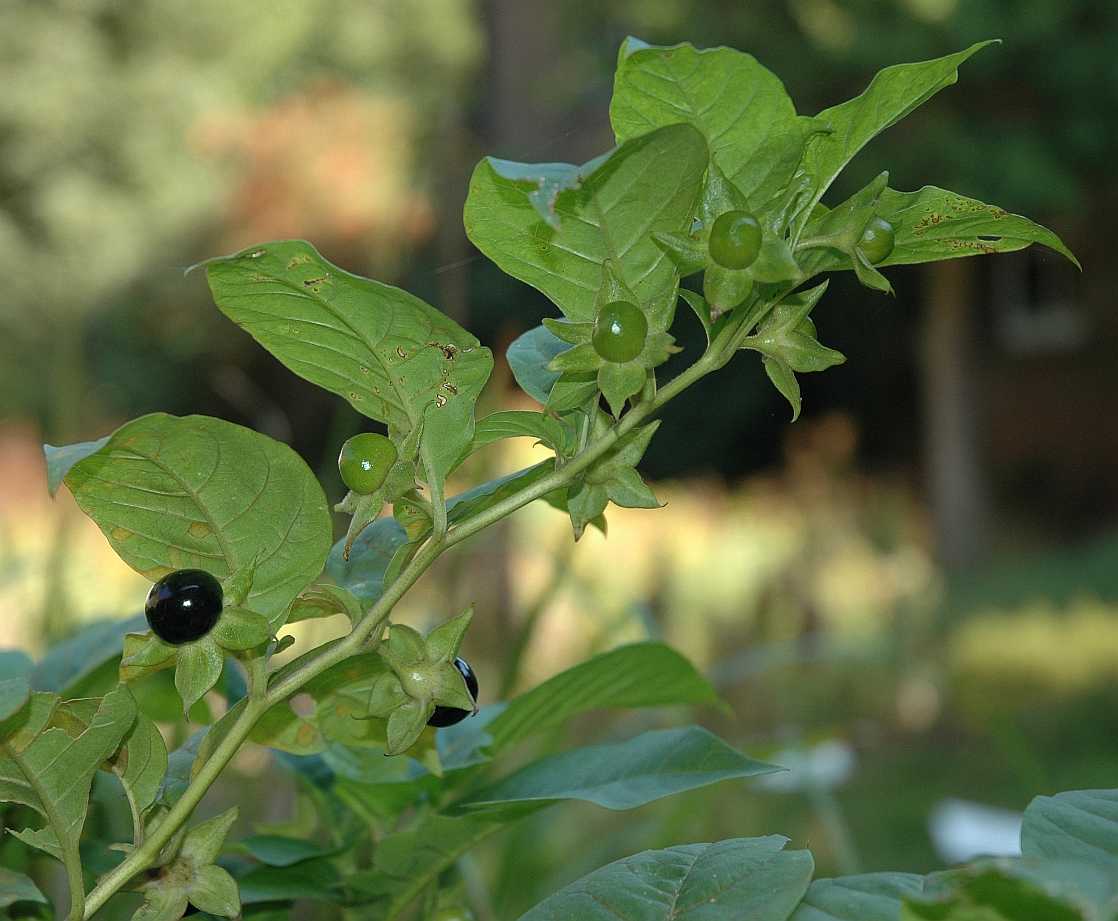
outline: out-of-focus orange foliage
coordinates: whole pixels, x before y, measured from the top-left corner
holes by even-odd
[[[199,146],[212,156],[237,158],[240,177],[227,203],[225,238],[231,250],[265,240],[300,236],[334,252],[352,254],[383,269],[393,267],[405,251],[430,234],[434,221],[432,204],[420,190],[413,169],[415,149],[414,112],[404,101],[363,91],[341,82],[319,82],[257,113],[208,117],[198,128]]]

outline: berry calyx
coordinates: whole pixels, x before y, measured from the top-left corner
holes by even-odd
[[[471,711],[452,707],[436,706],[426,725],[438,728],[443,728],[457,724],[471,715]],[[462,657],[455,657],[453,664],[465,681],[468,692],[476,704],[479,688],[478,680],[471,666]]]
[[[877,264],[885,260],[893,251],[895,244],[895,229],[891,223],[880,217],[875,216],[867,225],[860,238],[857,247],[871,264]]]
[[[592,335],[593,347],[599,356],[609,362],[622,363],[633,360],[643,351],[648,329],[647,319],[638,307],[628,301],[616,301],[605,304],[600,310],[596,319]]]
[[[386,436],[375,433],[361,433],[350,438],[342,445],[338,460],[339,471],[344,484],[354,493],[365,495],[373,493],[383,484],[398,456],[396,447]]]
[[[750,213],[740,210],[733,210],[720,215],[713,224],[708,243],[708,247],[712,260],[725,268],[739,270],[747,268],[755,261],[760,251],[762,236],[761,226],[756,218]]]
[[[173,572],[159,579],[150,589],[145,605],[145,614],[152,631],[160,640],[171,645],[180,645],[201,639],[215,626],[221,614],[223,605],[223,590],[219,580],[204,570],[186,569]]]

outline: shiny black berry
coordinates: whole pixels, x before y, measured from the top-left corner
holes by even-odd
[[[198,640],[209,632],[217,622],[222,611],[223,591],[218,579],[203,570],[186,569],[173,572],[158,580],[149,592],[145,607],[146,618],[154,634],[168,644],[178,645]]]
[[[436,706],[428,722],[429,726],[440,728],[454,725],[471,715],[471,711],[452,707]],[[457,657],[453,663],[465,681],[467,689],[476,704],[479,688],[477,677],[470,665],[462,657]]]

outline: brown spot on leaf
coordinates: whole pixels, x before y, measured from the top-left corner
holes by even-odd
[[[207,523],[196,521],[189,526],[188,531],[192,537],[203,539],[207,537],[212,533],[212,529]]]

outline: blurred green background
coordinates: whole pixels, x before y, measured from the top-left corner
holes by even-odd
[[[419,624],[474,599],[480,610],[466,653],[482,676],[483,702],[533,684],[597,649],[651,635],[673,642],[716,678],[736,716],[700,715],[752,755],[780,761],[815,753],[818,769],[785,788],[718,787],[621,817],[573,807],[524,824],[479,854],[473,887],[484,921],[508,917],[576,875],[627,852],[683,841],[780,832],[813,849],[825,870],[931,869],[951,859],[934,845],[928,820],[949,797],[1019,811],[1034,793],[1116,784],[1118,754],[1118,329],[1108,231],[1118,198],[1118,6],[1106,0],[604,0],[595,4],[541,0],[278,0],[269,4],[162,0],[9,0],[0,11],[0,644],[41,652],[89,619],[136,614],[146,591],[63,496],[48,502],[38,445],[95,438],[141,412],[209,413],[252,426],[297,447],[337,498],[336,447],[364,424],[349,407],[293,377],[213,309],[202,277],[181,271],[196,260],[275,237],[307,237],[333,262],[414,290],[473,330],[497,352],[554,308],[477,256],[461,232],[461,206],[470,169],[479,157],[580,162],[611,146],[607,112],[616,47],[628,33],[656,43],[727,44],[752,53],[781,76],[804,114],[857,94],[880,66],[941,55],[990,36],[1005,40],[965,66],[959,82],[863,153],[833,195],[838,198],[886,167],[902,190],[932,182],[1028,215],[1055,228],[1083,260],[1084,275],[1044,251],[893,271],[894,301],[837,278],[816,317],[823,341],[848,355],[847,364],[804,380],[804,416],[797,424],[748,354],[673,403],[645,464],[668,508],[654,512],[611,511],[609,540],[591,534],[572,555],[566,522],[548,508],[533,508],[452,556],[407,605]],[[264,770],[276,779],[245,820],[280,820],[291,811],[293,780],[265,759],[246,757],[212,801],[242,799]],[[483,456],[459,487],[532,460],[524,446]],[[484,400],[489,408],[523,405],[501,361]],[[653,718],[581,724],[578,735],[598,738]],[[676,334],[693,355],[702,333],[682,319]]]

